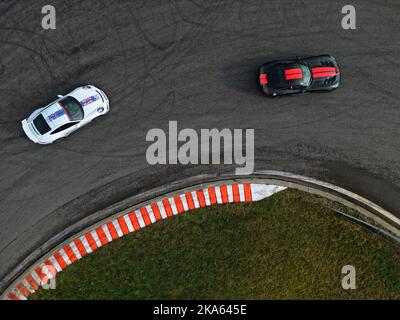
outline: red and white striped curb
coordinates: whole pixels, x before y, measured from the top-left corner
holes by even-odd
[[[205,188],[161,200],[125,214],[108,221],[96,228],[86,232],[81,236],[77,237],[43,261],[35,266],[31,272],[15,285],[12,288],[6,295],[4,299],[9,300],[25,300],[41,286],[45,285],[60,272],[70,265],[98,248],[107,244],[114,240],[159,221],[188,211],[213,205],[244,202],[259,201],[287,188],[279,186],[262,184],[232,184]]]

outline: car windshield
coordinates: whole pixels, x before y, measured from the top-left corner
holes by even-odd
[[[305,86],[306,87],[310,85],[312,78],[311,72],[309,67],[305,66],[306,65],[301,65],[302,73],[303,73],[303,77],[301,85]]]
[[[42,135],[43,135],[50,131],[51,128],[49,126],[44,118],[42,114],[39,114],[33,121],[33,123],[38,132]]]
[[[75,99],[72,97],[66,97],[59,102],[62,106],[68,115],[71,121],[78,121],[83,119],[84,113],[83,109],[79,102]]]

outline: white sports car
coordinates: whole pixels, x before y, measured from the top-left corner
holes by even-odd
[[[81,127],[91,122],[92,120],[109,112],[109,100],[103,91],[91,85],[88,85],[77,88],[65,96],[58,96],[58,100],[51,103],[45,107],[35,111],[26,119],[22,121],[22,127],[27,136],[34,142],[40,144],[49,144],[66,137]]]

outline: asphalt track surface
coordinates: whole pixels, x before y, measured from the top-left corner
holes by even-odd
[[[179,129],[188,128],[255,128],[256,169],[288,171],[326,181],[353,191],[400,216],[400,92],[399,88],[400,78],[400,3],[396,1],[351,1],[357,7],[357,30],[345,31],[341,26],[343,1],[290,1],[221,1],[217,0],[175,1],[51,1],[57,10],[57,30],[44,32],[41,28],[41,9],[47,1],[0,1],[0,279],[22,259],[52,236],[82,218],[130,195],[179,179],[203,173],[232,172],[234,166],[149,166],[144,155],[149,144],[145,140],[146,132],[153,128],[167,129],[169,120],[177,120]],[[94,84],[105,90],[111,101],[111,112],[63,141],[50,146],[34,145],[24,135],[19,122],[35,109],[82,84]],[[259,65],[270,59],[330,53],[338,59],[342,73],[342,86],[332,93],[308,94],[272,99],[263,96],[258,88],[257,73]]]

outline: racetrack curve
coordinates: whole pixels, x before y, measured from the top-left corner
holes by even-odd
[[[310,0],[294,1],[222,1],[218,0],[174,1],[51,1],[57,10],[57,30],[45,31],[41,28],[41,9],[48,1],[9,1],[0,2],[0,280],[22,259],[56,233],[94,212],[133,194],[179,179],[205,173],[234,171],[232,166],[149,166],[144,155],[149,144],[145,140],[146,133],[153,128],[168,128],[168,120],[177,120],[179,128],[255,128],[256,170],[270,169],[291,172],[329,182],[357,193],[400,216],[400,112],[399,107],[400,57],[400,3],[396,1],[363,0],[351,2],[357,8],[357,30],[342,30],[341,23],[343,2]],[[94,84],[105,90],[111,100],[111,113],[62,141],[50,146],[34,145],[24,135],[19,122],[35,109],[82,84]],[[278,58],[321,54],[328,53],[336,57],[341,68],[343,82],[339,90],[326,94],[308,94],[272,99],[264,97],[260,92],[257,81],[257,68],[264,62]]]

